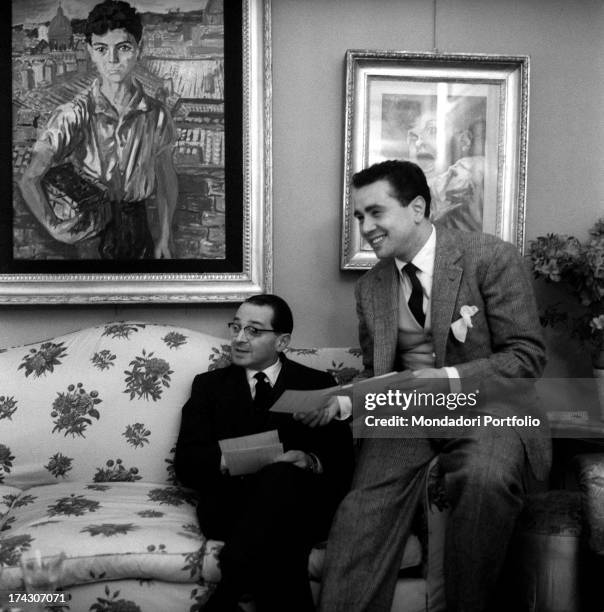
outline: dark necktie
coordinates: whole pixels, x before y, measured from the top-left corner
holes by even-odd
[[[425,319],[425,315],[423,311],[423,289],[417,275],[418,268],[413,263],[408,263],[403,267],[403,271],[407,274],[410,280],[412,288],[411,294],[409,298],[408,303],[411,312],[422,328],[424,327]]]
[[[271,387],[267,377],[263,372],[259,372],[254,375],[256,381],[255,390],[255,394],[253,402],[254,412],[264,412],[270,407],[270,396],[272,388]]]

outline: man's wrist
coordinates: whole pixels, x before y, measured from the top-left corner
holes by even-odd
[[[449,382],[450,391],[454,393],[460,393],[462,389],[461,381],[459,372],[456,367],[449,366],[445,366],[443,369],[446,371]]]

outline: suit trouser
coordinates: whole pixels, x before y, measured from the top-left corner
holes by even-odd
[[[198,515],[202,532],[209,538],[225,540],[225,545],[219,555],[222,578],[217,590],[210,600],[207,609],[213,611],[231,610],[242,594],[253,594],[257,612],[308,612],[314,609],[308,577],[308,558],[312,545],[326,536],[330,514],[322,503],[323,494],[320,477],[287,463],[277,463],[267,466],[254,475],[241,478],[225,476],[212,492],[202,491],[203,498],[198,508]]]
[[[464,439],[368,439],[363,442],[351,490],[340,505],[329,536],[320,607],[321,612],[389,612],[402,556],[414,514],[422,497],[427,466],[437,453],[444,473],[447,495],[451,505],[445,540],[445,586],[448,612],[486,610],[503,564],[516,519],[522,507],[527,472],[524,446],[518,434],[510,427],[497,429],[475,428]]]

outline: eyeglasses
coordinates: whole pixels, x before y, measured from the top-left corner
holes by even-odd
[[[243,326],[236,322],[229,322],[227,325],[230,331],[231,335],[236,336],[243,330],[244,334],[248,339],[255,338],[260,336],[264,333],[269,332],[277,334],[281,333],[276,330],[270,329],[266,329],[258,328],[254,326]]]

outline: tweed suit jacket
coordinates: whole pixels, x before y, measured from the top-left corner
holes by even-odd
[[[520,255],[514,246],[488,234],[440,228],[436,232],[436,246],[431,301],[431,322],[435,367],[455,366],[459,372],[463,390],[472,391],[476,384],[517,379],[532,379],[540,377],[545,363],[545,349],[530,278]],[[397,351],[398,321],[398,272],[393,258],[380,261],[357,282],[356,300],[359,323],[359,336],[366,376],[377,376],[394,370]],[[547,476],[551,455],[549,435],[546,430],[536,431],[532,428],[518,428],[535,476],[541,479]],[[489,402],[486,411],[502,416],[520,415],[527,409],[535,410],[537,405],[536,395],[531,385],[531,392],[525,395],[522,405],[500,401]],[[473,327],[469,329],[464,343],[460,342],[452,335],[450,324],[460,317],[460,308],[465,305],[478,307],[478,311],[472,318]]]

